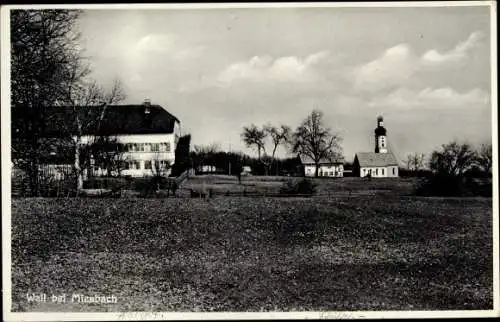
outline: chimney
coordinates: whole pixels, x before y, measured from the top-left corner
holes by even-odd
[[[144,113],[146,114],[150,114],[151,111],[150,110],[151,103],[150,99],[145,99],[143,103],[144,109]]]

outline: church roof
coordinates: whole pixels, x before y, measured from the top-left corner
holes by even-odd
[[[393,153],[388,152],[388,153],[361,152],[360,152],[355,155],[361,167],[374,167],[393,166],[397,166],[398,163]]]
[[[322,158],[319,163],[322,164],[342,164],[343,162],[344,161],[340,158],[331,158],[333,159]],[[308,156],[304,155],[300,155],[300,159],[302,164],[309,164],[314,165],[315,163],[313,159]]]

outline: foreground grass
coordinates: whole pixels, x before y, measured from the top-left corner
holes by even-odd
[[[492,268],[491,199],[415,199],[401,196],[334,198],[234,198],[218,197],[209,201],[196,199],[14,199],[12,206],[12,273],[13,311],[278,311],[311,310],[406,310],[492,309]],[[62,293],[113,294],[118,297],[118,303],[105,305],[79,304],[27,304],[26,292]]]

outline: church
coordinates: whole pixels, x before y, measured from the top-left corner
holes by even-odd
[[[375,152],[360,152],[355,155],[353,166],[353,175],[359,177],[371,176],[372,177],[399,177],[398,168],[398,163],[395,156],[388,148],[387,135],[387,131],[383,125],[383,117],[379,116],[377,119],[377,127],[375,130]]]

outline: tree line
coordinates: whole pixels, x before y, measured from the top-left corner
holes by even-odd
[[[276,154],[277,148],[281,145],[289,152],[309,158],[316,166],[315,176],[318,177],[319,165],[324,160],[330,160],[343,159],[341,142],[342,140],[340,134],[333,132],[331,128],[325,125],[323,112],[318,110],[313,110],[299,125],[294,131],[287,125],[276,126],[268,123],[260,127],[253,124],[243,127],[241,137],[247,148],[254,148],[257,152],[257,158],[259,162],[264,168],[266,176],[276,161]],[[266,150],[266,146],[270,146],[270,152]],[[270,140],[270,145],[265,141]]]
[[[100,156],[96,162],[104,162],[116,159],[116,155],[108,155],[98,152],[99,147],[113,145],[113,138],[108,137],[88,136],[88,140],[82,142],[82,137],[92,129],[98,129],[103,118],[107,106],[121,102],[127,97],[122,84],[117,78],[109,88],[96,82],[91,76],[92,69],[89,62],[83,55],[78,41],[80,36],[76,28],[81,10],[11,10],[11,77],[12,159],[14,166],[28,174],[31,195],[39,195],[41,182],[40,167],[44,163],[42,159],[46,152],[56,148],[60,151],[74,150],[74,172],[77,190],[82,188],[83,180],[83,171],[90,166],[90,155]],[[45,134],[53,116],[50,112],[56,105],[71,110],[71,123],[60,120],[56,121],[57,130],[63,135],[59,138],[48,138]],[[81,106],[97,108],[81,108]]]

